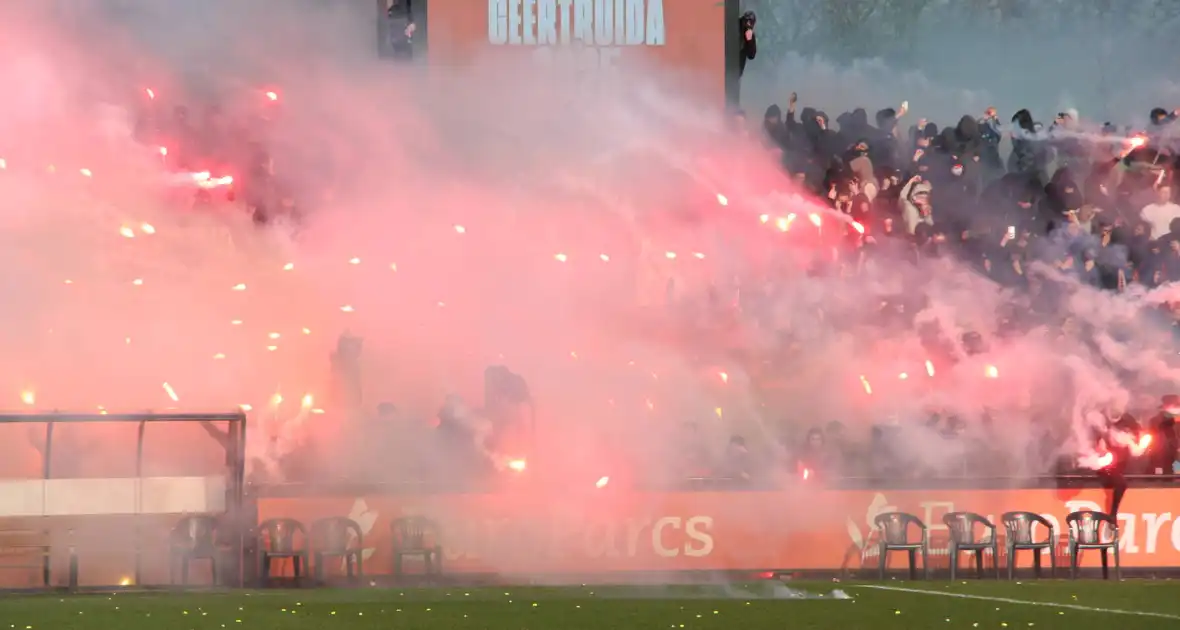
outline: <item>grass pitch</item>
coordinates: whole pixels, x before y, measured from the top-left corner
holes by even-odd
[[[415,630],[674,629],[850,629],[997,628],[1142,629],[1180,628],[1180,582],[1140,580],[1119,582],[1021,581],[1017,582],[897,582],[875,583],[789,582],[788,587],[811,594],[814,599],[789,599],[782,588],[769,583],[725,586],[516,588],[316,589],[196,593],[114,593],[71,596],[37,595],[0,595],[0,630],[385,630],[403,628]],[[841,589],[850,599],[832,598],[834,589]]]

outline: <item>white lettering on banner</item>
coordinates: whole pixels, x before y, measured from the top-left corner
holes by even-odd
[[[681,520],[679,517],[665,517],[658,520],[652,528],[652,545],[655,552],[662,557],[676,557],[680,552],[680,548],[669,548],[663,544],[663,530],[668,527],[680,528]]]
[[[692,557],[706,557],[713,551],[714,545],[713,536],[709,533],[713,525],[713,519],[709,517],[699,516],[688,519],[686,526],[686,536],[696,542],[700,543],[700,547],[694,547],[686,542],[685,549],[685,555]]]
[[[1172,519],[1172,515],[1169,511],[1162,514],[1146,513],[1142,514],[1146,532],[1146,539],[1145,544],[1146,552],[1150,554],[1156,552],[1158,539],[1159,530],[1167,521]]]
[[[709,517],[699,516],[690,518],[685,521],[678,517],[665,517],[658,520],[652,528],[652,546],[656,554],[665,557],[677,557],[681,552],[690,557],[703,557],[708,555],[712,552],[714,544],[713,537],[707,532],[712,528],[713,519]],[[664,532],[667,528],[682,529],[682,523],[686,537],[692,541],[700,543],[700,547],[694,547],[689,541],[674,547],[666,546],[664,540]]]
[[[1117,520],[1120,524],[1119,529],[1119,550],[1129,553],[1138,553],[1139,549],[1135,540],[1135,525],[1137,520],[1135,514],[1124,514],[1117,515]]]
[[[927,501],[919,504],[925,512],[923,521],[927,526],[929,531],[947,530],[949,528],[943,523],[942,516],[954,512],[955,508],[953,502],[937,501]],[[940,515],[936,511],[940,509],[942,510]]]
[[[446,541],[444,552],[446,560],[483,561],[510,566],[523,549],[528,549],[530,554],[558,558],[574,553],[592,559],[632,558],[653,553],[659,557],[672,558],[680,556],[696,558],[709,556],[716,547],[713,534],[714,519],[709,516],[696,515],[686,517],[666,516],[655,519],[633,518],[622,520],[595,520],[585,521],[556,517],[552,521],[502,518],[465,520],[445,528]]]
[[[624,48],[664,46],[666,42],[663,0],[488,0],[488,42],[495,46],[523,46],[536,48],[533,57],[539,63],[552,64],[556,61],[568,62],[577,71],[615,68]]]

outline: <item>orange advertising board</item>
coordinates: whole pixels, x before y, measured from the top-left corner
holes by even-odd
[[[695,86],[721,97],[724,93],[725,59],[724,0],[429,0],[427,7],[430,64],[452,66],[519,58],[537,71],[538,78],[548,69],[590,75],[608,75],[618,70],[647,68],[659,71],[665,78],[688,77]]]
[[[1107,501],[1104,490],[852,491],[805,489],[788,492],[670,493],[601,493],[584,497],[544,497],[524,493],[259,499],[260,518],[291,517],[307,523],[324,516],[348,516],[357,522],[365,533],[366,574],[389,573],[391,565],[391,520],[401,516],[428,516],[440,524],[446,571],[453,573],[547,574],[585,574],[632,571],[649,572],[696,570],[830,570],[876,566],[876,550],[870,539],[872,518],[883,511],[900,510],[916,514],[931,527],[932,567],[946,566],[943,514],[952,511],[975,511],[996,521],[1004,511],[1036,511],[1059,525],[1057,534],[1062,537],[1065,514],[1078,509],[1101,510]],[[1121,508],[1123,566],[1131,567],[1180,567],[1180,489],[1133,489],[1127,495]],[[1084,564],[1097,563],[1093,553]]]

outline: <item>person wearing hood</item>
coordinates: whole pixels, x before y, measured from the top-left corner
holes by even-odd
[[[866,139],[872,136],[874,130],[869,124],[866,111],[862,108],[857,108],[851,112],[847,112],[839,116],[837,120],[842,143],[846,145],[850,145],[862,139]]]
[[[1064,167],[1057,170],[1045,187],[1039,214],[1042,220],[1050,231],[1060,226],[1064,223],[1076,220],[1076,214],[1084,204],[1084,197],[1069,167]]]
[[[811,153],[816,163],[825,168],[841,151],[838,134],[829,128],[829,118],[824,112],[804,107],[800,123],[811,148]]]
[[[789,143],[788,130],[784,122],[781,109],[777,104],[772,104],[766,110],[763,121],[763,134],[762,138],[763,144],[770,148],[782,149],[786,153]]]
[[[877,112],[875,116],[877,126],[874,135],[869,144],[869,158],[877,168],[887,168],[892,169],[897,168],[899,147],[897,135],[898,112],[890,107]]]
[[[755,30],[756,22],[756,14],[752,11],[746,11],[739,19],[740,46],[738,60],[739,58],[739,77],[743,76],[747,62],[756,58],[757,52],[757,43]]]
[[[1159,148],[1165,148],[1169,150],[1173,148],[1170,142],[1166,142],[1167,137],[1171,128],[1171,124],[1180,116],[1180,110],[1174,110],[1170,112],[1162,108],[1157,107],[1152,109],[1149,115],[1149,125],[1146,132],[1152,143]]]
[[[1047,171],[1051,158],[1050,148],[1046,142],[1048,138],[1043,132],[1040,125],[1034,121],[1030,112],[1026,109],[1021,109],[1011,119],[1014,126],[1010,132],[1013,146],[1008,159],[1008,173],[1020,173],[1043,182],[1047,180]]]

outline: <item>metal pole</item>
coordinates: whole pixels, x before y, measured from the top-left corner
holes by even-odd
[[[141,522],[142,500],[143,453],[147,420],[142,420],[138,423],[137,432],[136,461],[135,469],[138,486],[136,513],[133,517],[135,525],[134,530],[134,582],[138,587],[141,583],[142,560],[142,526]]]
[[[52,447],[54,422],[51,420],[46,423],[46,431],[45,442],[43,452],[43,476],[46,481],[51,478]]]

